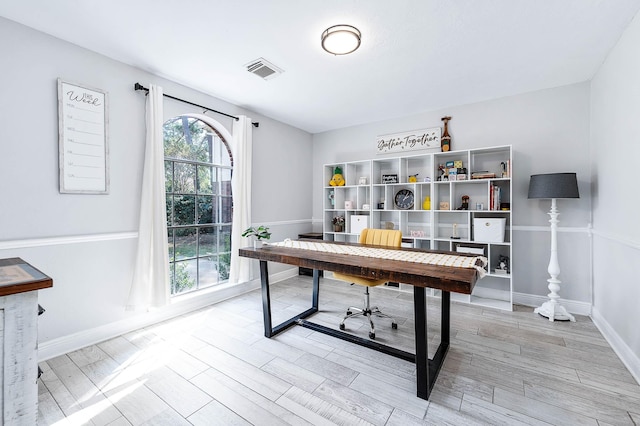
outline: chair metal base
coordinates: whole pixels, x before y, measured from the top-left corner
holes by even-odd
[[[341,330],[345,330],[345,321],[353,317],[362,316],[368,319],[370,326],[369,338],[375,339],[375,327],[372,320],[372,316],[391,319],[392,328],[397,330],[397,322],[393,317],[380,311],[378,306],[370,307],[370,298],[369,287],[365,287],[364,308],[350,307],[348,308],[345,316],[339,326]]]

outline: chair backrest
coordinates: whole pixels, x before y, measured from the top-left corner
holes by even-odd
[[[359,243],[393,247],[401,247],[402,237],[402,232],[398,230],[376,229],[370,228],[366,228],[361,231],[359,238]]]

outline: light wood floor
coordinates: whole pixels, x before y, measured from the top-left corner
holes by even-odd
[[[577,323],[551,322],[533,313],[531,308],[517,306],[514,313],[452,303],[452,345],[429,402],[415,397],[415,365],[297,326],[269,340],[263,336],[260,292],[256,291],[178,318],[143,329],[40,363],[44,373],[39,382],[39,425],[232,425],[329,424],[350,425],[477,424],[506,425],[527,424],[582,425],[640,425],[640,388],[587,316],[577,318]],[[392,330],[388,320],[376,320],[376,340],[413,352],[412,295],[385,288],[373,288],[372,303],[398,318],[399,330]],[[311,320],[336,327],[347,305],[361,305],[363,288],[323,278],[320,296],[321,311]],[[284,320],[310,306],[310,279],[300,276],[272,286],[273,308]],[[439,330],[439,299],[429,299],[429,331],[435,336]],[[366,338],[368,330],[362,318],[347,321],[347,329]]]

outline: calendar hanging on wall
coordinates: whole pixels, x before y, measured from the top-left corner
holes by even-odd
[[[108,194],[109,190],[108,117],[108,95],[104,91],[63,81],[58,78],[59,160],[59,177],[60,193]]]

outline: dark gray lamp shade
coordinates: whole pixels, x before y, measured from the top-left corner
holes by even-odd
[[[545,174],[531,175],[530,179],[528,197],[529,199],[542,198],[548,199],[561,198],[579,198],[579,194],[576,173],[554,173],[550,174]]]

